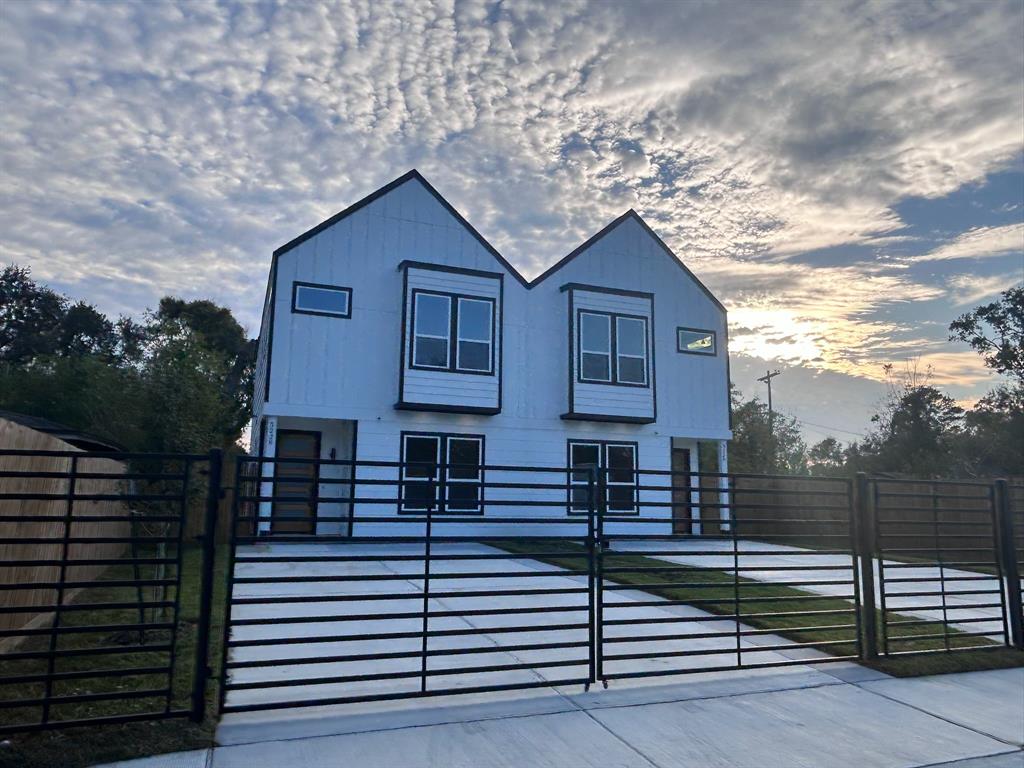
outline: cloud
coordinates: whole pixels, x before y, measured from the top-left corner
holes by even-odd
[[[1021,265],[1024,266],[1024,223],[1015,223],[1003,226],[974,228],[963,233],[950,241],[926,253],[913,257],[912,261],[940,261],[970,258],[983,258],[1019,254],[1021,258]]]
[[[1003,292],[1024,279],[1024,274],[1019,271],[1015,273],[1011,273],[988,276],[962,275],[953,276],[949,281],[949,293],[952,298],[954,305],[959,307],[975,304]]]
[[[207,295],[232,306],[254,331],[271,250],[415,165],[521,270],[535,275],[625,209],[633,206],[725,301],[735,322],[759,330],[736,336],[739,349],[860,376],[895,355],[922,349],[888,311],[907,302],[935,300],[949,291],[944,282],[911,275],[905,263],[876,264],[869,253],[908,238],[895,204],[908,197],[939,198],[1010,165],[1022,152],[1024,93],[1020,86],[1024,11],[1019,4],[794,3],[789,6],[525,1],[500,5],[486,2],[304,3],[7,3],[0,20],[0,259],[31,264],[37,276],[111,310],[137,313],[164,294]],[[839,246],[863,246],[864,260],[841,259],[812,268],[800,261],[804,253]],[[964,253],[985,236],[976,230],[932,253]]]

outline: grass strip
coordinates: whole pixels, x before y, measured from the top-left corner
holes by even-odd
[[[207,689],[207,717],[198,725],[185,718],[71,727],[62,730],[21,733],[4,736],[0,745],[0,766],[24,768],[74,768],[156,754],[211,747],[216,725],[216,684]],[[190,545],[183,550],[181,608],[172,699],[174,708],[189,707],[199,602],[200,548]],[[67,679],[54,683],[52,695],[63,696],[102,693],[126,693],[167,688],[166,673],[98,678]],[[168,653],[125,652],[99,656],[63,656],[58,658],[55,671],[65,673],[166,666]],[[163,709],[163,699],[116,698],[108,701],[68,703],[53,707],[52,718],[80,719]],[[219,549],[215,564],[210,660],[214,666],[219,662],[225,603],[226,546]],[[61,634],[58,649],[65,650],[138,645],[138,632],[123,631]],[[114,609],[110,610],[64,611],[61,620],[62,627],[140,624],[138,609]],[[134,587],[96,587],[81,592],[71,604],[121,602],[132,602],[138,597]],[[3,660],[3,677],[46,673],[47,659]],[[0,686],[0,701],[34,698],[43,695],[43,683]],[[0,724],[27,723],[39,717],[39,707],[32,709],[0,709]],[[48,650],[48,635],[30,637],[8,652],[17,653]],[[131,564],[112,566],[102,576],[103,582],[134,578]],[[170,630],[146,630],[146,645],[162,645],[171,642]],[[167,619],[147,616],[147,622],[171,620]]]
[[[734,616],[735,583],[741,584],[740,618],[743,624],[756,629],[767,629],[782,637],[837,656],[856,655],[856,629],[806,629],[827,624],[855,624],[851,601],[843,598],[817,594],[799,588],[762,582],[720,570],[674,563],[629,552],[605,551],[604,558],[605,568],[635,568],[643,571],[616,572],[607,580],[671,600],[683,601],[713,615]],[[911,676],[1024,666],[1024,653],[981,636],[969,636],[950,627],[949,644],[956,652],[946,652],[943,638],[899,641],[901,637],[941,632],[941,624],[904,627],[889,625],[889,636],[892,649],[914,654],[882,657],[863,664],[895,676]],[[491,544],[512,554],[531,554],[533,559],[570,570],[587,570],[587,547],[571,542],[536,542],[520,539]],[[911,621],[914,617],[890,613],[890,622]],[[881,627],[882,613],[876,609],[877,627]],[[820,611],[847,611],[825,616]],[[787,613],[783,616],[759,615],[774,613]],[[755,602],[743,603],[748,598],[758,598]],[[835,641],[838,645],[817,645]]]

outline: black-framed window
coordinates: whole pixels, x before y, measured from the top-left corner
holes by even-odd
[[[713,356],[717,354],[717,340],[715,331],[689,328],[677,327],[677,352]]]
[[[348,287],[295,281],[293,285],[292,300],[292,313],[347,318],[351,318],[351,309],[352,289]]]
[[[578,381],[582,383],[597,383],[644,387],[649,386],[649,364],[648,321],[647,317],[580,309],[577,314]]]
[[[568,444],[569,476],[569,514],[582,514],[588,512],[591,476],[596,485],[598,478],[593,469],[603,473],[606,485],[607,511],[618,514],[637,512],[637,455],[638,447],[635,442],[624,442],[593,440],[569,440]]]
[[[429,508],[432,512],[443,514],[478,514],[482,512],[483,489],[484,439],[482,435],[446,434],[409,432],[401,435],[401,497],[400,512],[424,514]]]
[[[494,373],[494,347],[496,303],[493,298],[461,295],[414,289],[412,293],[412,322],[410,368],[474,374],[490,375]]]

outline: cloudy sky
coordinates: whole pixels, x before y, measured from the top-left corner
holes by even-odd
[[[753,380],[769,366],[785,371],[775,382],[778,407],[802,420],[808,439],[857,437],[884,391],[882,364],[917,359],[955,397],[970,402],[993,384],[972,351],[946,340],[949,320],[1024,278],[1024,2],[1006,2],[544,2],[138,3],[8,2],[0,4],[0,261],[29,265],[37,278],[111,313],[139,314],[165,294],[211,297],[230,306],[254,335],[271,250],[415,166],[520,270],[532,277],[627,208],[634,207],[730,308],[734,375],[746,395],[762,392]]]

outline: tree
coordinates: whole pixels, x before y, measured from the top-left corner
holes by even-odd
[[[0,272],[0,361],[18,364],[28,362],[39,356],[55,354],[59,347],[63,321],[66,314],[67,300],[51,290],[34,282],[28,269],[10,265]]]
[[[807,474],[806,445],[801,437],[796,419],[776,412],[770,420],[767,406],[756,397],[743,403],[741,394],[735,387],[732,391],[733,411],[733,437],[729,448],[731,472]]]
[[[1024,384],[1024,282],[1003,292],[999,301],[977,307],[973,311],[963,314],[950,325],[950,340],[958,340],[966,342],[982,356],[986,365],[998,374],[1012,377]]]
[[[75,303],[32,280],[28,270],[12,265],[0,273],[0,407],[40,416],[101,436],[134,450],[198,452],[235,443],[250,416],[250,401],[256,342],[249,339],[230,311],[209,301],[165,297],[141,324],[124,316],[113,322],[86,302]]]
[[[828,436],[810,448],[807,455],[809,471],[812,475],[831,476],[839,475],[845,473],[846,457],[842,444],[836,438]]]

